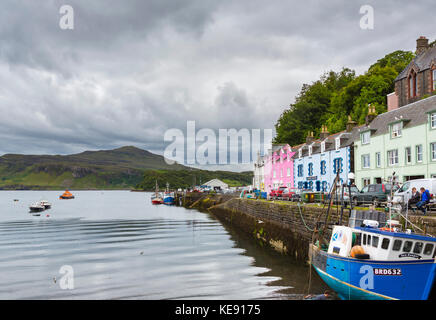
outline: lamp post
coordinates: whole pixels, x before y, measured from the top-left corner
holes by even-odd
[[[350,208],[350,213],[351,215],[351,211],[353,207],[351,206],[353,206],[352,201],[352,197],[351,188],[352,180],[356,179],[355,178],[355,176],[353,172],[350,172],[348,175],[348,186],[349,192]]]

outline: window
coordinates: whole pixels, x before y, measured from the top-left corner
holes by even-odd
[[[373,236],[372,239],[372,246],[376,248],[378,247],[379,239],[379,237],[375,236]]]
[[[423,158],[423,152],[422,145],[417,145],[416,148],[416,158],[417,162],[422,162]]]
[[[381,248],[387,250],[389,247],[390,240],[387,238],[383,238],[381,246]]]
[[[401,137],[402,133],[402,122],[400,122],[392,124],[391,129],[391,137],[394,138]]]
[[[411,98],[416,96],[417,94],[417,77],[415,72],[412,72],[409,77],[408,79],[409,89],[409,97]]]
[[[298,172],[297,173],[298,177],[302,177],[303,175],[303,165],[299,164],[301,165],[298,165],[297,170]]]
[[[322,161],[321,161],[320,165],[320,169],[321,175],[325,175],[327,170],[326,169],[326,161],[324,160]]]
[[[324,153],[325,151],[325,142],[324,140],[321,144],[321,153]]]
[[[392,150],[388,151],[388,162],[390,166],[397,165],[398,163],[398,150],[396,149],[397,150]]]
[[[335,149],[337,152],[340,148],[340,138],[336,138],[335,141]]]
[[[436,113],[432,113],[430,117],[431,128],[434,129],[436,128]]]
[[[366,245],[367,241],[367,235],[365,234],[363,234],[363,244]]]
[[[413,243],[412,241],[405,241],[404,244],[403,248],[403,252],[406,252],[407,253],[411,251]]]
[[[291,176],[291,169],[289,168],[287,168],[287,175],[288,177]]]
[[[432,161],[435,161],[436,159],[436,143],[431,143],[431,157]]]
[[[276,171],[274,169],[273,174],[273,178],[276,178]]]
[[[406,147],[405,150],[405,160],[407,164],[410,164],[412,161],[411,149],[410,147]]]
[[[375,155],[376,163],[376,167],[379,167],[377,168],[381,167],[381,153],[379,152],[378,151]]]
[[[283,169],[280,170],[281,177],[283,177]]]
[[[339,171],[341,174],[343,171],[343,159],[341,158],[335,158],[333,161],[333,173],[335,174]]]
[[[363,178],[363,184],[364,186],[368,186],[370,183],[370,178]]]
[[[364,144],[369,144],[370,142],[370,131],[365,131],[367,132],[363,132],[361,136],[361,143]]]
[[[420,254],[423,248],[423,243],[421,242],[416,242],[413,250],[413,253],[418,254]]]
[[[313,174],[313,163],[309,163],[308,168],[308,176],[312,176]]]
[[[364,154],[366,155],[362,155],[362,168],[370,168],[370,155],[368,154]]]
[[[309,156],[313,155],[312,154],[312,146],[309,146]]]
[[[433,71],[433,90],[436,90],[436,69],[434,70]]]
[[[429,243],[428,242],[425,246],[424,251],[424,255],[432,255],[430,254],[434,251],[433,250],[434,245]]]
[[[399,239],[395,240],[394,241],[392,250],[395,251],[399,251],[401,247],[402,243],[402,240],[397,240]]]
[[[371,235],[368,235],[367,238],[367,245],[371,245]]]

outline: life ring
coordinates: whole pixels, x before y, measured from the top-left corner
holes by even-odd
[[[395,230],[396,229],[387,227],[383,227],[381,228],[380,229],[380,230],[385,231],[391,232],[395,232]]]

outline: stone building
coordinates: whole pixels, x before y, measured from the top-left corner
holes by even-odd
[[[436,45],[430,46],[428,38],[423,37],[417,38],[416,56],[404,70],[399,74],[395,80],[395,94],[388,96],[388,111],[395,109],[396,106],[401,107],[417,101],[424,96],[435,93],[436,89]]]

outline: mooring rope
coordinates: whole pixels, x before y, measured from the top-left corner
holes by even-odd
[[[299,211],[300,216],[303,223],[307,230],[311,231],[312,233],[314,230],[315,229],[311,229],[310,226],[309,228],[305,221],[301,211],[301,205],[299,201],[297,204]]]

